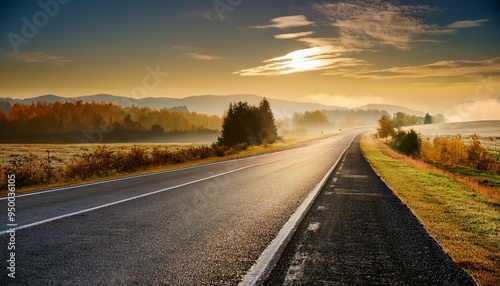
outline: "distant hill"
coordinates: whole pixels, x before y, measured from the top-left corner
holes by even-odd
[[[222,115],[227,109],[230,102],[237,102],[242,101],[254,105],[259,104],[263,97],[251,94],[221,95],[206,95],[192,96],[184,98],[169,98],[163,97],[155,98],[151,97],[143,98],[132,98],[107,94],[88,95],[72,98],[67,98],[55,95],[48,94],[37,97],[24,99],[0,98],[0,101],[6,100],[12,104],[17,102],[25,104],[35,103],[39,101],[54,102],[75,101],[80,100],[88,102],[109,102],[119,106],[128,107],[134,105],[140,107],[149,107],[155,109],[159,109],[166,108],[170,110],[181,111],[185,112],[190,111],[205,114],[209,114]],[[276,118],[291,117],[295,112],[302,113],[306,111],[325,110],[348,110],[348,108],[338,106],[326,105],[317,103],[299,102],[268,98]],[[421,116],[425,116],[424,112],[409,109],[402,106],[383,104],[367,104],[352,110],[385,110],[391,115],[399,111],[412,115]]]
[[[361,110],[367,110],[371,109],[378,110],[384,110],[388,112],[388,113],[392,115],[398,112],[402,112],[410,115],[414,115],[423,117],[426,113],[425,112],[413,110],[402,106],[385,104],[368,104],[356,108],[356,109]]]
[[[13,104],[17,102],[25,104],[29,104],[40,101],[55,102],[74,101],[81,100],[89,102],[93,101],[98,102],[109,102],[121,106],[128,106],[149,107],[155,109],[167,108],[170,109],[183,109],[180,111],[189,111],[208,114],[222,115],[228,107],[230,102],[236,102],[243,101],[256,106],[261,101],[263,97],[249,94],[231,95],[217,96],[219,95],[210,95],[192,96],[184,98],[154,98],[150,97],[146,98],[131,98],[106,94],[98,94],[96,95],[90,95],[73,98],[67,98],[54,95],[47,95],[19,100],[10,98],[0,98],[0,101],[5,100]],[[268,98],[273,110],[275,117],[280,118],[291,115],[296,112],[301,112],[319,110],[345,110],[345,107],[325,105],[316,103],[308,103],[283,100]]]

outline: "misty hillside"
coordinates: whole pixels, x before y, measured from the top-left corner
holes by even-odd
[[[354,109],[361,110],[384,110],[388,112],[388,113],[392,115],[398,112],[402,112],[410,115],[414,115],[422,117],[426,114],[425,112],[413,110],[405,107],[401,106],[386,104],[368,104],[356,108]]]
[[[206,114],[222,115],[227,109],[230,102],[236,103],[240,101],[247,102],[252,105],[258,105],[263,97],[255,95],[228,95],[222,96],[210,95],[192,96],[184,98],[154,98],[150,97],[137,99],[106,94],[98,94],[94,95],[82,96],[74,98],[66,98],[54,95],[47,95],[19,100],[10,98],[0,98],[0,101],[5,100],[13,104],[17,102],[25,104],[29,104],[40,101],[45,101],[49,103],[81,100],[85,102],[107,102],[126,107],[134,105],[140,107],[149,107],[155,109],[188,107],[184,110],[177,111],[188,111]],[[289,101],[269,98],[275,117],[280,118],[291,115],[296,112],[301,112],[319,110],[343,110],[347,108],[337,106],[332,106],[315,103],[308,103]]]
[[[250,94],[228,95],[208,95],[192,96],[184,98],[133,98],[104,94],[99,94],[68,98],[62,97],[55,95],[45,95],[33,98],[22,99],[0,98],[0,101],[7,100],[10,104],[19,103],[28,104],[35,103],[39,101],[45,101],[49,103],[69,101],[73,102],[79,100],[86,102],[104,102],[126,107],[134,105],[138,107],[149,107],[155,109],[167,108],[173,111],[194,112],[205,114],[222,115],[227,109],[230,102],[236,103],[240,101],[247,102],[252,105],[258,105],[263,97]],[[290,117],[295,113],[302,113],[308,111],[322,110],[329,111],[334,110],[345,111],[349,109],[339,106],[327,105],[316,103],[300,102],[268,98],[276,118]],[[400,111],[411,115],[424,116],[424,112],[412,110],[402,106],[379,104],[368,104],[352,110],[365,110],[370,109],[383,111],[384,110],[391,114]]]

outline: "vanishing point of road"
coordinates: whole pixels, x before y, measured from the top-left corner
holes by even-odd
[[[348,131],[326,139],[316,141],[283,151],[254,157],[89,184],[18,196],[16,200],[16,279],[8,278],[6,267],[7,253],[5,249],[0,252],[2,264],[1,280],[13,285],[235,285],[267,273],[271,269],[255,267],[267,259],[265,255],[273,245],[279,253],[284,249],[275,243],[283,233],[282,229],[295,217],[300,221],[303,217],[296,209],[307,210],[317,196],[317,201],[322,200],[331,180],[330,174],[342,157],[344,151],[361,131]],[[7,228],[6,200],[2,198],[0,212],[1,247],[6,248],[8,239]],[[304,243],[301,225],[284,256],[293,257],[296,246]],[[416,244],[426,253],[437,251],[439,257],[447,257],[431,238],[428,244]],[[310,284],[321,285],[318,275],[332,275],[326,272],[312,272],[299,277]],[[467,285],[472,281],[447,258],[436,262],[451,264],[444,268],[463,276]],[[378,267],[382,276],[397,268],[397,260],[387,260],[388,268]],[[408,209],[403,209],[401,220],[415,220]],[[343,224],[348,225],[353,217],[347,213],[331,219],[347,219]],[[374,237],[374,247],[380,248],[384,243],[384,237]],[[357,220],[353,230],[355,235],[363,226],[364,221]],[[271,281],[281,284],[280,273],[275,273]],[[431,272],[435,271],[432,264],[418,268]],[[347,248],[340,253],[340,261],[349,256]],[[281,260],[276,269],[292,267]],[[415,230],[411,224],[412,232],[426,236],[425,231]],[[345,269],[354,273],[357,269],[354,264]],[[370,237],[365,237],[361,242],[370,246]],[[323,230],[331,217],[323,217]],[[398,215],[402,214],[388,210],[382,214]],[[271,265],[277,262],[271,251]],[[335,251],[328,249],[326,255],[334,255]],[[394,225],[388,225],[387,231],[393,230]],[[345,200],[357,196],[342,196]],[[292,237],[284,235],[285,242]],[[336,237],[326,234],[325,239]],[[415,246],[406,245],[411,251]],[[404,227],[404,222],[395,227]],[[431,253],[430,260],[437,256]],[[350,148],[360,148],[355,144]]]

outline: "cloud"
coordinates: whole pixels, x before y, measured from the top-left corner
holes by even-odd
[[[235,74],[245,76],[269,76],[291,74],[301,72],[323,70],[345,67],[358,66],[367,64],[362,60],[343,56],[344,49],[333,46],[322,46],[320,47],[313,47],[294,51],[283,56],[270,59],[264,61],[265,65],[260,66],[248,69],[244,69],[233,73]]]
[[[278,39],[295,39],[309,36],[314,34],[316,32],[310,31],[306,31],[308,32],[291,33],[274,35],[275,38]]]
[[[327,105],[341,106],[351,108],[355,108],[363,105],[370,104],[386,104],[390,103],[383,98],[379,96],[375,96],[368,94],[360,96],[349,96],[342,94],[337,94],[319,93],[317,94],[310,94],[306,96],[301,98],[300,101],[305,102],[316,102]]]
[[[487,75],[496,76],[500,76],[500,58],[493,58],[491,59],[475,61],[467,60],[458,60],[440,61],[429,64],[416,66],[396,67],[379,70],[361,71],[342,74],[345,76],[356,78],[387,79],[404,78],[420,78],[443,77],[467,77],[472,78]]]
[[[451,24],[447,25],[447,27],[453,29],[470,28],[482,26],[485,23],[491,20],[489,19],[482,19],[480,20],[473,20],[457,21]]]
[[[344,46],[367,49],[379,46],[391,46],[397,49],[404,50],[408,50],[412,42],[419,36],[436,30],[436,27],[425,24],[423,20],[418,17],[422,14],[432,12],[434,10],[427,6],[410,6],[404,5],[396,6],[389,2],[379,0],[363,1],[355,1],[334,3],[314,4],[313,9],[328,18],[332,26],[338,30],[340,40]]]
[[[213,55],[204,54],[200,53],[185,53],[185,55],[193,59],[203,61],[213,61],[220,60],[221,58],[221,57]]]
[[[387,79],[394,78],[419,78],[438,77],[471,76],[489,72],[498,74],[498,58],[484,61],[442,61],[426,65],[405,67],[396,67],[387,69],[375,70],[367,68],[370,64],[363,60],[356,58],[355,53],[378,50],[385,47],[390,47],[401,50],[409,50],[412,44],[418,42],[440,42],[428,36],[455,33],[458,29],[476,27],[485,24],[488,19],[455,22],[447,26],[428,24],[423,20],[423,16],[440,10],[424,5],[397,5],[387,1],[379,0],[354,0],[347,2],[313,4],[312,9],[327,18],[328,24],[338,30],[338,36],[334,38],[316,38],[313,31],[278,34],[273,37],[277,39],[293,39],[310,47],[290,52],[286,55],[265,60],[263,65],[237,71],[233,74],[244,76],[269,76],[311,71],[322,71],[322,75],[338,75],[356,78]],[[283,29],[316,25],[303,15],[273,18],[270,25],[254,26],[249,28],[264,29],[274,28]]]
[[[195,48],[191,46],[177,45],[172,45],[171,47],[172,49],[181,50],[190,50],[195,49]]]
[[[273,24],[267,25],[250,26],[249,28],[258,29],[267,29],[272,28],[285,29],[298,27],[302,27],[314,25],[314,22],[311,22],[307,20],[306,16],[302,15],[296,15],[292,16],[288,16],[275,18],[269,21]]]
[[[24,63],[47,63],[62,66],[72,61],[67,59],[66,59],[62,56],[55,56],[46,54],[42,52],[15,53],[11,52],[12,53],[7,53],[6,56],[11,59],[17,60]]]

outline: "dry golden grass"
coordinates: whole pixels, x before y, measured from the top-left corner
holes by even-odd
[[[457,180],[442,170],[419,161],[408,158],[395,152],[382,143],[365,134],[362,140],[362,148],[366,158],[374,168],[391,187],[395,193],[415,214],[423,224],[427,230],[453,259],[457,263],[473,276],[482,285],[500,285],[500,223],[499,201],[497,197],[490,198],[487,192],[474,188],[465,183]]]
[[[63,167],[73,160],[80,157],[85,153],[90,154],[100,147],[105,147],[108,151],[117,152],[123,151],[127,152],[136,147],[146,150],[150,155],[154,148],[167,148],[172,151],[194,147],[198,147],[203,144],[102,144],[98,145],[92,144],[0,144],[0,155],[2,166],[8,166],[10,161],[16,156],[20,157],[27,156],[31,153],[41,160],[46,160],[48,154],[46,150],[50,151],[51,165]],[[192,160],[181,163],[147,167],[132,172],[120,173],[113,173],[100,177],[94,176],[87,179],[74,179],[54,182],[38,185],[17,188],[16,193],[20,194],[79,184],[137,175],[154,172],[164,171],[229,160],[249,157],[283,150],[335,135],[335,133],[320,135],[312,135],[287,138],[276,143],[258,146],[251,146],[244,150],[232,153],[222,157],[211,157],[204,159]],[[0,198],[7,195],[7,189],[0,189]]]

